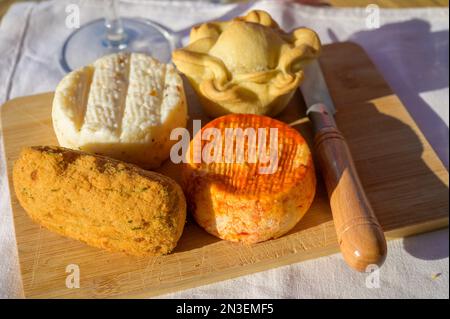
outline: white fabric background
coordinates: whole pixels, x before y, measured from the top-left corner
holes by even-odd
[[[222,5],[182,1],[153,1],[127,0],[120,3],[121,14],[125,16],[138,16],[152,19],[175,31],[187,30],[194,24],[210,19],[227,18],[242,14],[251,9],[257,8],[269,11],[282,27],[288,30],[301,25],[309,26],[316,30],[324,43],[349,40],[356,41],[366,49],[376,65],[410,111],[448,169],[449,150],[448,123],[449,119],[448,8],[424,9],[381,9],[380,14],[381,27],[375,30],[365,27],[367,14],[364,9],[350,8],[346,9],[306,7],[283,1],[267,1]],[[448,229],[390,242],[387,261],[380,271],[380,289],[369,289],[365,287],[366,274],[355,273],[347,268],[338,254],[164,296],[180,298],[212,297],[233,298],[241,297],[262,298],[418,298],[449,298]],[[15,97],[53,90],[64,74],[57,62],[62,44],[71,31],[64,26],[66,3],[76,3],[80,5],[82,23],[101,17],[101,1],[68,1],[63,0],[38,3],[22,3],[14,5],[0,23],[0,104]],[[22,297],[17,257],[2,143],[0,149],[0,298]]]

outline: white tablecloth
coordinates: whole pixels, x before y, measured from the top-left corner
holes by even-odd
[[[153,1],[127,0],[120,3],[121,14],[125,16],[138,16],[152,19],[175,31],[179,31],[206,20],[240,15],[251,9],[257,8],[269,11],[282,27],[288,30],[300,25],[309,26],[316,30],[324,43],[348,40],[356,41],[366,49],[377,66],[412,114],[448,169],[449,139],[448,135],[449,105],[448,8],[402,9],[380,10],[380,29],[368,29],[366,8],[351,8],[345,9],[308,7],[283,1],[267,1],[222,5],[183,1]],[[333,298],[374,298],[378,297],[395,298],[449,297],[448,228],[440,231],[389,242],[389,254],[385,264],[380,270],[380,288],[366,288],[366,274],[355,273],[347,268],[339,254],[321,258],[164,296],[182,298],[205,297],[302,298],[306,297]],[[14,5],[4,17],[0,25],[0,104],[11,98],[52,90],[64,74],[59,66],[58,59],[62,43],[71,32],[64,23],[66,17],[65,8],[68,3],[80,4],[82,23],[101,17],[101,1],[66,1],[62,0],[37,3],[21,3]],[[0,298],[21,297],[21,285],[6,175],[3,143],[0,150],[0,191]]]

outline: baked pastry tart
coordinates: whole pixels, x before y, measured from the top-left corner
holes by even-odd
[[[195,27],[191,30],[189,44],[184,48],[176,50],[172,54],[173,61],[180,72],[184,73],[197,93],[206,113],[211,116],[215,117],[231,113],[247,113],[273,116],[281,112],[288,103],[295,90],[301,84],[304,74],[302,69],[309,62],[318,57],[321,47],[320,40],[315,32],[307,28],[298,28],[289,33],[283,31],[267,12],[257,10],[249,12],[246,16],[223,22],[209,22]]]

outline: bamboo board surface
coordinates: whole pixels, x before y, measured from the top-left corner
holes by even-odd
[[[338,245],[326,193],[319,176],[318,191],[312,207],[294,229],[281,238],[249,246],[222,241],[208,234],[189,220],[174,254],[161,257],[147,258],[128,257],[103,251],[52,233],[33,223],[19,204],[12,190],[11,197],[21,270],[25,296],[37,298],[54,297],[68,298],[141,297],[153,296],[227,279],[337,252]],[[400,237],[448,226],[448,173],[399,99],[391,90],[362,49],[352,43],[339,43],[325,46],[320,62],[332,96],[338,111],[336,118],[339,127],[347,139],[363,184],[377,216],[388,238]],[[58,145],[52,129],[51,114],[52,92],[19,98],[7,102],[2,108],[2,123],[9,178],[13,163],[23,146],[49,144]],[[304,116],[304,103],[298,94],[279,118],[290,123]],[[66,267],[72,264],[78,265],[80,270],[80,288],[66,288]],[[200,118],[207,121],[189,87],[187,91],[191,118]],[[178,168],[167,162],[160,171],[177,179]],[[296,126],[309,141],[312,132],[308,122]]]

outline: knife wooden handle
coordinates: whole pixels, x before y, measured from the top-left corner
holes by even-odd
[[[385,259],[387,251],[386,242],[383,231],[366,196],[353,162],[349,148],[342,134],[336,127],[330,114],[314,112],[309,115],[315,128],[314,146],[317,158],[327,189],[331,208],[340,248],[344,258],[348,265],[359,271],[366,271],[368,265],[374,264],[381,266]]]

